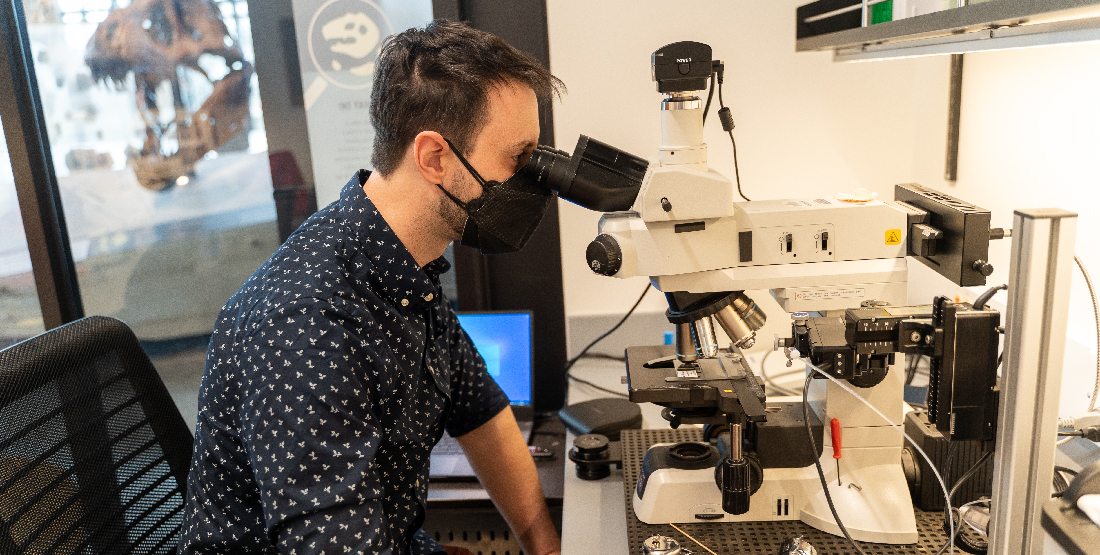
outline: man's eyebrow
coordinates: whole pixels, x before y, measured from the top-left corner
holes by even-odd
[[[537,141],[522,140],[506,147],[506,152],[513,152],[518,149],[522,149],[533,148],[537,146]]]

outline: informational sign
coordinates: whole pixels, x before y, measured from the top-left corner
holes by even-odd
[[[371,89],[380,48],[387,38],[408,28],[423,26],[432,20],[432,0],[294,0],[293,7],[304,93],[304,98],[318,205],[322,207],[338,199],[341,188],[359,168],[369,168],[374,136],[369,113]]]

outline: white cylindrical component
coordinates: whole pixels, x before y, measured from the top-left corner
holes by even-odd
[[[695,97],[685,100],[665,100],[662,104],[661,116],[662,120],[662,140],[659,152],[659,160],[662,165],[698,165],[694,168],[706,172],[707,156],[706,145],[703,138],[703,122],[701,102]]]
[[[675,165],[681,167],[686,167],[703,172],[708,171],[707,158],[707,149],[706,144],[698,147],[686,148],[679,147],[671,148],[659,148],[658,153],[658,161],[663,166],[668,166]]]
[[[690,148],[704,145],[702,108],[697,106],[699,100],[668,102],[663,103],[661,112],[662,122],[662,148]]]
[[[710,316],[706,316],[695,321],[690,324],[693,339],[700,358],[716,358],[718,354],[719,348],[717,339]]]

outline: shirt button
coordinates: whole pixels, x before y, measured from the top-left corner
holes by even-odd
[[[403,307],[407,307],[409,304],[409,300],[407,299],[403,299],[401,300],[401,304]]]
[[[435,296],[431,293],[427,293],[423,298],[425,301],[429,301],[430,303],[434,297]]]

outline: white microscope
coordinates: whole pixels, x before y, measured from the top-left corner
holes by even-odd
[[[650,276],[653,285],[667,296],[669,321],[676,325],[675,354],[662,347],[631,347],[627,351],[630,400],[661,404],[670,423],[718,424],[730,433],[722,456],[683,446],[654,446],[632,501],[636,516],[645,523],[797,520],[840,536],[813,459],[820,459],[836,510],[854,540],[907,545],[919,539],[908,484],[902,470],[902,438],[883,419],[830,380],[815,380],[808,392],[816,450],[810,449],[800,403],[769,404],[739,350],[751,347],[766,317],[743,291],[767,289],[804,330],[812,314],[883,304],[899,306],[906,304],[907,254],[918,258],[959,285],[981,285],[993,270],[986,261],[989,240],[1004,232],[989,229],[989,212],[917,185],[897,186],[896,201],[829,197],[737,202],[734,183],[707,165],[707,146],[703,141],[704,101],[696,94],[721,83],[723,67],[705,43],[683,42],[666,45],[652,55],[653,77],[661,94],[662,144],[653,163],[582,135],[572,155],[540,146],[526,168],[563,198],[604,214],[586,255],[593,272],[614,277]],[[840,333],[839,338],[802,335],[802,349],[813,343],[817,362],[835,377],[848,380],[894,424],[903,424],[903,371],[889,371],[899,346],[882,337],[879,351],[867,348],[827,351],[821,344],[845,344],[843,319],[838,326],[809,326],[818,334]],[[922,338],[912,349],[931,349],[931,328],[918,326]],[[719,349],[714,321],[732,341],[728,349]],[[727,107],[718,113],[727,132],[733,128]],[[833,437],[844,438],[834,451]]]

